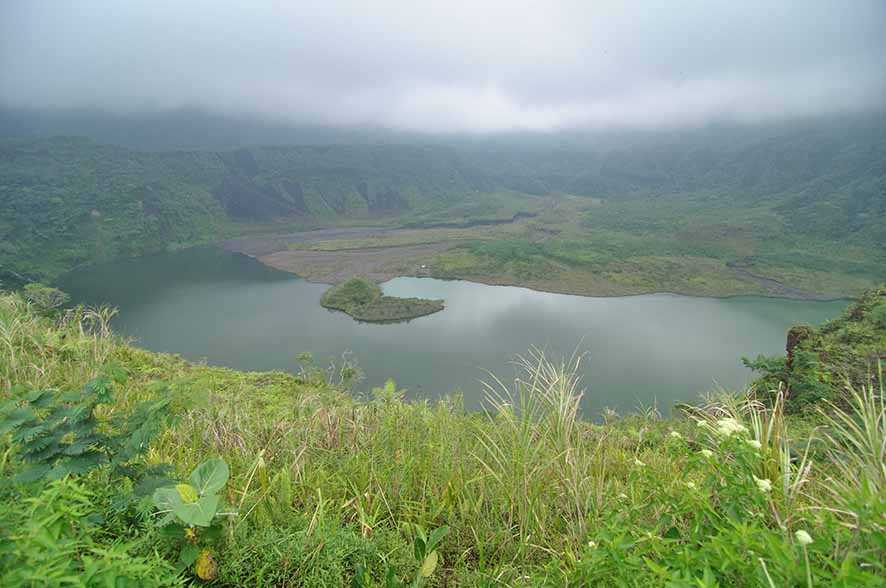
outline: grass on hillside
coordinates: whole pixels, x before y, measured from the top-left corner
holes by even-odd
[[[675,419],[661,419],[653,410],[622,417],[610,414],[602,425],[587,422],[579,416],[578,356],[562,363],[532,352],[520,361],[524,373],[515,383],[490,380],[486,413],[465,413],[458,398],[408,403],[392,381],[363,400],[351,398],[339,385],[341,373],[307,367],[299,374],[239,372],[194,364],[129,346],[107,330],[108,311],[77,309],[55,318],[40,317],[17,294],[0,295],[0,382],[5,420],[31,389],[75,390],[109,369],[116,375],[112,402],[95,415],[107,427],[144,399],[168,397],[172,421],[149,446],[145,464],[171,463],[179,480],[208,458],[220,457],[230,468],[215,536],[198,527],[196,538],[217,566],[217,585],[345,586],[448,585],[505,586],[882,586],[885,572],[886,420],[882,387],[848,391],[849,408],[830,407],[800,421],[785,415],[781,398],[770,406],[739,396],[719,396]],[[126,477],[108,485],[104,469],[51,482],[17,483],[10,479],[22,469],[17,446],[0,437],[0,585],[174,585],[194,579],[194,566],[175,570],[179,555],[169,526],[160,528],[150,500],[122,503],[117,499],[131,489]],[[431,535],[440,540],[432,558],[426,547]]]

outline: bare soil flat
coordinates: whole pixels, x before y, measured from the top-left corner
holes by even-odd
[[[422,265],[428,265],[435,255],[453,247],[456,243],[435,243],[430,244],[374,248],[358,250],[316,251],[310,250],[288,249],[264,255],[257,256],[259,260],[269,266],[296,274],[310,281],[326,283],[337,283],[358,275],[367,277],[377,282],[383,282],[398,276],[409,276],[422,275]]]
[[[799,268],[780,262],[773,252],[742,234],[744,229],[733,227],[718,217],[676,232],[647,227],[649,234],[620,228],[625,219],[648,213],[632,208],[633,202],[622,203],[625,214],[600,200],[559,195],[531,214],[516,214],[511,218],[472,224],[457,216],[424,226],[344,226],[295,232],[247,236],[221,243],[224,249],[245,253],[272,267],[295,274],[310,281],[333,284],[361,275],[380,283],[399,276],[425,276],[468,280],[487,284],[523,286],[537,290],[591,296],[616,296],[663,292],[703,296],[758,295],[804,299],[836,299],[864,289],[871,280],[863,275]]]
[[[272,267],[295,274],[310,281],[325,283],[337,283],[358,275],[380,282],[399,276],[413,276],[430,275],[429,269],[436,255],[466,241],[504,238],[526,229],[527,219],[519,218],[511,222],[487,226],[467,227],[401,228],[371,227],[344,227],[278,234],[242,237],[225,241],[220,245],[226,250],[244,253]]]
[[[287,249],[293,244],[332,240],[345,238],[350,239],[367,238],[372,236],[383,235],[396,230],[387,228],[371,227],[339,227],[297,232],[242,237],[224,241],[220,244],[223,249],[246,254],[257,258]]]

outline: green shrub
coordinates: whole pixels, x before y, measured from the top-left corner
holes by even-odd
[[[108,506],[99,502],[95,493],[89,490],[83,482],[66,478],[43,485],[37,493],[18,502],[6,497],[0,523],[0,585],[7,586],[131,587],[150,586],[174,586],[182,583],[171,566],[153,552],[143,539],[129,540],[111,537],[104,541],[98,539],[103,536],[101,524]]]
[[[169,397],[139,403],[131,414],[125,417],[119,414],[103,420],[99,415],[103,408],[113,404],[112,383],[107,375],[90,380],[80,391],[62,392],[47,389],[21,393],[0,406],[0,435],[10,432],[24,466],[14,479],[18,482],[31,482],[42,479],[57,480],[70,475],[83,475],[100,468],[105,468],[104,478],[110,483],[119,482],[118,478],[128,477],[142,495],[150,493],[153,485],[168,481],[161,474],[165,468],[157,466],[148,467],[140,461],[150,442],[167,423]],[[117,368],[108,368],[108,373],[122,381],[126,375]]]
[[[178,553],[178,567],[182,570],[194,564],[196,575],[203,580],[214,580],[218,574],[216,561],[205,542],[217,538],[220,532],[218,525],[222,500],[218,493],[224,488],[229,476],[228,466],[223,460],[215,458],[203,462],[192,472],[187,483],[181,483],[168,487],[159,488],[154,491],[153,502],[162,518],[157,525],[164,527],[163,536],[171,540]]]
[[[50,314],[66,304],[70,298],[68,294],[56,288],[47,286],[40,283],[29,283],[24,286],[23,293],[25,298],[39,313],[46,314]]]

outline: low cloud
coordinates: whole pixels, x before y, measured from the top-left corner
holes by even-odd
[[[329,125],[370,125],[435,132],[622,127],[654,128],[697,125],[713,121],[757,121],[872,109],[886,104],[886,4],[880,0],[847,2],[757,2],[711,1],[625,3],[621,2],[340,2],[317,3],[133,0],[126,2],[84,0],[62,3],[21,0],[0,5],[0,104],[35,107],[94,107],[125,113],[195,106],[222,112],[263,115]]]

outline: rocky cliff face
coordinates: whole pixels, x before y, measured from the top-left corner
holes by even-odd
[[[804,325],[792,327],[787,334],[785,357],[761,357],[745,363],[764,375],[755,384],[758,391],[765,392],[782,389],[787,393],[790,407],[798,409],[822,399],[841,400],[849,386],[856,389],[862,386],[881,387],[882,365],[886,360],[886,284],[867,292],[856,301],[849,305],[841,316],[819,327]]]

